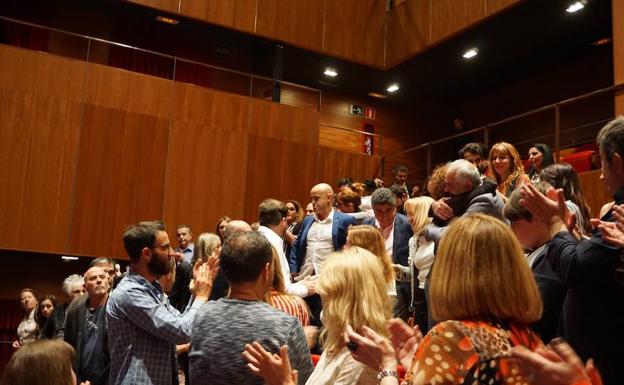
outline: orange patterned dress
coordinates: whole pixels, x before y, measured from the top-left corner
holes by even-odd
[[[418,349],[412,362],[411,371],[406,376],[402,384],[407,385],[435,384],[496,385],[526,385],[530,383],[524,378],[515,364],[509,361],[511,347],[518,345],[524,346],[533,351],[544,345],[539,337],[527,327],[513,325],[503,322],[481,321],[445,321],[435,326],[425,337]]]

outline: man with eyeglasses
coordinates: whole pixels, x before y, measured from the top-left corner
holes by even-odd
[[[192,324],[199,307],[208,300],[212,289],[212,283],[218,269],[213,260],[209,264],[197,265],[193,270],[194,282],[192,290],[193,298],[183,313],[173,308],[165,298],[158,280],[160,276],[167,274],[172,267],[173,250],[162,222],[140,222],[127,228],[123,236],[124,245],[131,261],[131,271],[119,284],[107,303],[106,316],[108,324],[109,348],[111,356],[110,371],[110,384],[157,385],[171,385],[174,377],[175,345],[189,343]]]
[[[84,287],[87,293],[84,300],[76,300],[81,303],[76,306],[71,306],[66,315],[64,340],[75,348],[76,353],[74,367],[78,382],[90,381],[91,385],[107,385],[109,378],[109,354],[107,340],[107,329],[105,313],[109,292],[110,281],[108,273],[101,267],[95,266],[89,268],[84,275]]]

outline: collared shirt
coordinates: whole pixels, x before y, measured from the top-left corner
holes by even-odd
[[[283,239],[271,229],[261,225],[258,230],[271,244],[276,251],[278,255],[280,265],[280,269],[282,273],[284,285],[287,293],[301,297],[307,296],[308,292],[307,288],[301,283],[292,284],[290,280],[290,272],[289,265],[283,250]]]
[[[322,265],[326,258],[333,250],[332,232],[333,224],[334,209],[333,208],[325,220],[321,220],[315,215],[311,226],[307,235],[307,249],[303,267],[302,267],[300,275],[311,275],[311,271],[310,267],[312,267],[315,274],[319,275],[322,269]]]
[[[171,385],[173,376],[171,361],[175,353],[174,345],[188,343],[190,339],[193,319],[202,302],[194,302],[182,315],[164,299],[162,287],[157,281],[150,283],[143,277],[131,271],[119,284],[110,297],[106,309],[110,357],[110,385]]]
[[[181,252],[183,255],[183,260],[191,265],[194,254],[194,243],[190,242],[187,246],[183,251],[181,248],[176,249],[176,252]]]
[[[545,243],[537,248],[526,255],[526,257],[529,267],[533,268],[535,261],[536,257],[543,251],[547,244],[548,243]]]
[[[387,238],[385,238],[385,249],[388,255],[392,257],[394,257],[393,252],[394,230],[394,220],[389,231],[389,234]],[[381,226],[377,219],[375,219],[375,227],[383,233]],[[395,219],[396,221],[396,216]]]

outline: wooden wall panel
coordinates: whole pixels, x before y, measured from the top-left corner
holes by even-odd
[[[0,199],[0,248],[60,252],[66,250],[70,219],[71,203],[77,148],[77,135],[80,119],[80,103],[61,99],[62,91],[56,98],[0,88],[0,181],[0,185],[4,186]],[[69,84],[79,79],[64,78]]]
[[[87,79],[85,86],[85,102],[92,105],[156,116],[167,119],[171,118],[172,104],[172,93],[173,81],[116,68],[109,67],[98,64],[89,64]]]
[[[326,127],[339,127],[362,131],[366,122],[374,125],[375,133],[383,136],[382,155],[392,154],[424,142],[423,136],[420,129],[414,125],[413,117],[403,109],[398,108],[378,99],[368,98],[356,98],[336,93],[324,92],[321,100],[320,125]],[[375,108],[376,114],[375,119],[371,120],[349,114],[349,104],[368,106]],[[336,141],[333,146],[324,141],[328,146],[341,149],[352,148],[357,148],[360,153],[361,139],[359,135],[352,137],[358,144],[347,144]],[[326,139],[330,138],[324,134]]]
[[[286,41],[294,45],[318,51],[322,51],[323,41],[323,29],[325,1],[315,0],[258,0],[257,15],[256,33],[260,35],[272,37],[278,40]]]
[[[245,188],[245,218],[252,223],[258,220],[258,205],[264,198],[273,198],[282,200],[293,199],[297,200],[303,205],[307,204],[311,187],[317,183],[317,146],[290,142],[277,139],[260,137],[253,135],[249,135],[248,140],[246,190]]]
[[[58,252],[65,250],[70,220],[70,212],[80,116],[80,99],[86,64],[74,60],[8,46],[0,45],[0,157],[0,184],[4,187],[0,199],[0,248],[4,248]]]
[[[388,14],[387,25],[388,34],[387,38],[386,55],[387,55],[386,66],[391,67],[398,64],[408,58],[427,47],[431,40],[431,19],[432,5],[431,0],[410,0],[395,8]]]
[[[485,0],[435,0],[432,10],[431,43],[437,42],[461,30],[482,19],[486,16],[485,9]]]
[[[250,103],[250,122],[249,131],[251,134],[303,143],[312,144],[318,143],[319,127],[319,113],[311,109],[293,107],[251,98]]]
[[[320,91],[310,90],[286,84],[282,84],[280,96],[280,103],[283,104],[295,107],[303,107],[319,111]]]
[[[331,148],[319,147],[317,178],[317,182],[325,182],[333,186],[334,189],[337,189],[336,181],[340,178],[345,177],[349,177],[361,181],[371,177],[380,173],[380,158],[375,156],[370,156],[352,153],[347,153]]]
[[[591,209],[592,217],[597,217],[599,216],[602,205],[613,200],[612,196],[608,192],[604,184],[600,179],[601,170],[594,170],[588,172],[580,173],[579,176],[584,195]]]
[[[486,13],[488,16],[496,13],[502,10],[511,6],[516,5],[523,0],[486,0]]]
[[[231,28],[248,32],[255,32],[257,0],[181,0],[180,13],[190,17]]]
[[[385,1],[381,0],[344,0],[338,1],[326,0],[324,43],[324,51],[331,55],[346,58],[352,61],[360,62],[379,67],[384,67],[385,63]]]
[[[176,226],[181,223],[191,225],[196,238],[203,232],[214,232],[217,219],[225,215],[235,218],[242,218],[245,198],[246,135],[241,131],[222,130],[189,122],[174,121],[171,130],[167,163],[163,217],[168,227],[170,236],[175,233]]]
[[[126,0],[126,1],[137,4],[143,5],[149,7],[158,9],[173,13],[178,13],[179,9],[180,1],[182,0]]]
[[[78,102],[82,101],[82,91],[85,69],[85,62],[69,59],[30,50],[0,44],[0,84],[3,88],[63,99]]]
[[[76,183],[75,204],[70,238],[71,252],[84,255],[126,257],[121,239],[125,226],[141,220],[154,220],[162,218],[169,121],[155,116],[151,116],[102,107],[85,105]]]
[[[183,83],[176,82],[174,96],[174,122],[187,122],[203,126],[210,130],[214,129],[244,131],[248,130],[249,120],[249,110],[250,98],[240,96]]]
[[[321,125],[319,128],[319,145],[332,148],[343,151],[354,153],[362,153],[362,134],[354,132]]]

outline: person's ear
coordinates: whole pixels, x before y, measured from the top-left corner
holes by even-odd
[[[147,262],[151,258],[152,252],[151,248],[145,247],[141,250],[140,259],[145,259]]]

